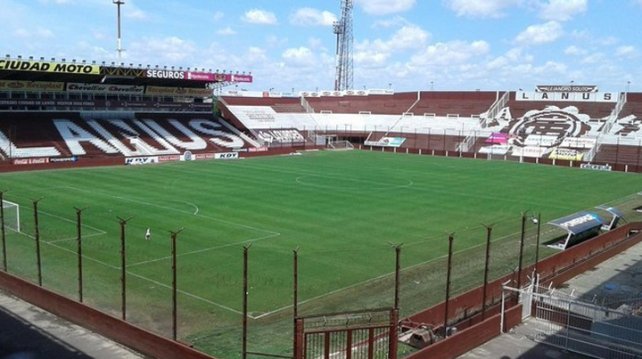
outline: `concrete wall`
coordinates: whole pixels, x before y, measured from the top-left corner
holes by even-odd
[[[193,359],[208,359],[213,358],[186,345],[161,336],[100,311],[55,293],[7,273],[0,271],[0,287],[18,297],[61,317],[94,331],[150,357],[172,359],[176,358]]]
[[[502,283],[512,280],[516,281],[515,276],[511,274],[489,283],[487,297],[495,306],[490,308],[486,314],[487,319],[483,320],[481,315],[483,287],[478,287],[452,298],[450,302],[448,315],[450,326],[454,321],[459,333],[432,345],[408,357],[413,359],[426,358],[449,358],[462,354],[475,347],[499,335],[499,309],[496,303],[501,299]],[[594,267],[598,264],[642,241],[642,232],[631,234],[631,230],[642,230],[642,222],[627,224],[602,235],[581,243],[541,261],[538,265],[542,285],[554,284],[561,284],[573,277]],[[443,324],[445,306],[443,302],[406,318],[415,323],[430,323],[436,328],[440,328]],[[514,301],[508,301],[505,326],[509,328],[521,323],[521,305],[515,305]],[[526,276],[533,271],[535,265],[526,267],[522,271],[522,283],[526,282]]]

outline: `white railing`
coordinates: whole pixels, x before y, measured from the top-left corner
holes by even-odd
[[[484,128],[486,124],[489,119],[495,119],[498,114],[507,104],[509,100],[509,92],[505,92],[498,100],[494,102],[483,117],[483,119],[481,123],[481,127]]]
[[[410,111],[420,102],[421,98],[421,92],[417,91],[417,98],[409,108],[405,111],[402,114],[392,126],[390,126],[389,130],[383,136],[387,136],[389,132],[397,126],[403,119],[405,117],[412,113],[412,117],[415,114]]]
[[[305,109],[307,113],[312,113],[316,112],[314,110],[304,96],[301,96],[300,99],[301,106]]]

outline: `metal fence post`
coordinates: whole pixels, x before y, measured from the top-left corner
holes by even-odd
[[[126,321],[126,260],[125,231],[127,223],[132,217],[125,219],[117,217],[119,219],[120,229],[120,240],[121,248],[120,252],[121,256],[121,316],[122,320]]]
[[[444,313],[444,337],[448,337],[447,323],[448,325],[448,312],[449,308],[450,290],[451,271],[452,267],[452,251],[454,236],[454,234],[450,234],[448,239],[449,243],[448,256],[448,262],[446,288],[446,293]]]
[[[3,270],[7,273],[7,265],[6,242],[5,224],[4,209],[4,193],[7,191],[0,191],[0,232],[2,244],[3,258],[2,257],[3,263]]]
[[[36,255],[37,259],[37,271],[38,285],[42,287],[42,271],[41,262],[40,239],[39,225],[38,210],[38,203],[42,198],[33,201],[34,220],[35,230]]]

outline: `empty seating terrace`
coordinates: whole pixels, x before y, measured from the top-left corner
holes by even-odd
[[[417,99],[417,92],[410,93],[402,93],[391,95],[346,96],[340,97],[306,97],[306,99],[315,112],[320,113],[328,112],[332,113],[353,114],[357,114],[363,112],[368,112],[373,114],[392,115],[400,115],[408,110]]]
[[[557,101],[516,101],[516,92],[510,92],[510,99],[507,106],[510,108],[511,117],[516,118],[522,118],[528,111],[535,110],[542,110],[547,106],[555,106],[561,109],[571,106],[578,108],[580,113],[586,114],[593,119],[601,119],[609,116],[615,107],[615,103],[605,102],[579,102]]]
[[[301,104],[300,98],[284,97],[224,97],[223,99],[227,105],[234,106],[267,106],[272,107],[275,112],[280,113],[306,113],[305,109]]]
[[[476,92],[430,92],[420,92],[421,100],[414,106],[413,111],[416,115],[433,114],[437,116],[458,115],[461,117],[469,117],[478,116],[483,113],[487,112],[492,105],[497,99],[499,95],[497,92],[478,91]]]
[[[159,133],[160,138],[137,128],[129,119],[124,119],[125,123],[135,130],[138,134],[129,134],[108,119],[99,119],[105,116],[96,117],[100,125],[106,132],[99,133],[87,124],[86,120],[82,119],[79,112],[57,113],[22,113],[4,114],[0,116],[0,130],[8,140],[21,149],[22,157],[39,157],[44,155],[32,151],[26,155],[30,148],[53,147],[58,151],[60,156],[71,156],[72,154],[65,141],[54,124],[54,119],[66,119],[100,141],[107,142],[113,139],[117,140],[130,151],[135,152],[141,149],[144,155],[146,147],[153,150],[163,150],[166,139],[166,135]],[[138,114],[137,119],[144,123],[147,119],[155,121],[166,133],[185,143],[190,143],[194,140],[167,122],[171,119],[177,120],[187,128],[191,116],[178,116],[171,114],[162,115],[154,114]],[[85,153],[82,157],[93,158],[103,158],[107,156],[122,156],[122,153],[109,153],[87,139],[79,140]],[[210,141],[206,141],[207,148],[203,151],[221,152],[229,150]],[[0,148],[9,157],[15,157],[8,148]],[[135,144],[135,138],[144,142],[139,145]],[[184,151],[179,147],[175,147],[179,151]],[[84,137],[81,135],[73,140]],[[116,112],[113,117],[118,117]]]
[[[642,93],[627,93],[627,101],[619,115],[620,118],[627,117],[625,116],[633,115],[638,118],[642,118]]]
[[[600,150],[596,155],[594,162],[612,164],[620,164],[632,166],[642,166],[642,147],[638,146],[622,145],[604,144],[600,146]]]

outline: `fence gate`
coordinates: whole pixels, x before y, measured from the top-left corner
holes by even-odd
[[[301,317],[296,319],[295,348],[295,359],[367,359],[382,358],[396,359],[397,347],[397,332],[398,312],[393,309],[378,309],[372,310]]]

